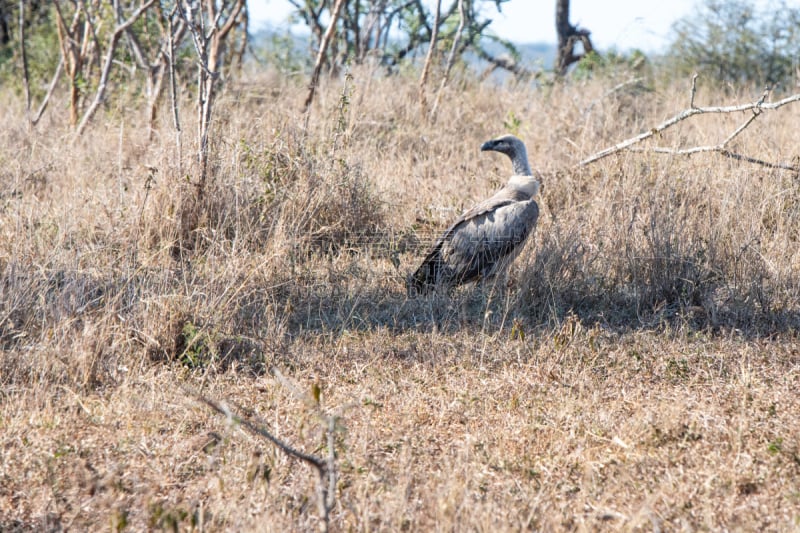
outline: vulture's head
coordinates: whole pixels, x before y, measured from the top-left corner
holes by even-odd
[[[513,159],[518,153],[525,153],[525,147],[521,140],[512,135],[509,134],[484,142],[481,147],[481,151],[495,151],[503,153]]]
[[[523,142],[515,136],[509,134],[487,141],[481,145],[480,151],[494,151],[506,154],[511,160],[514,168],[515,174],[526,175],[530,175],[530,170],[528,166],[528,161],[526,148]]]

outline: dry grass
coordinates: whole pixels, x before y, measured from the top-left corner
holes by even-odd
[[[602,95],[619,80],[602,80],[541,89],[456,83],[443,100],[437,125],[419,125],[415,80],[356,71],[349,87],[335,81],[320,91],[307,131],[298,110],[303,86],[257,75],[221,94],[215,113],[212,182],[201,201],[184,176],[191,168],[188,145],[180,166],[167,113],[155,142],[149,142],[140,116],[113,109],[81,139],[72,138],[56,105],[38,129],[28,133],[17,97],[0,95],[10,114],[0,135],[0,529],[310,530],[318,527],[312,471],[220,418],[183,392],[180,383],[233,402],[283,438],[309,452],[324,454],[324,431],[312,410],[267,372],[275,365],[307,391],[320,386],[322,409],[339,417],[336,445],[339,479],[331,523],[337,530],[741,530],[785,531],[800,528],[800,358],[796,330],[800,326],[799,183],[796,176],[702,154],[690,158],[626,154],[575,171],[578,159],[651,126],[688,103],[685,87]],[[406,299],[402,277],[420,260],[422,248],[461,210],[496,187],[510,171],[505,159],[476,151],[481,142],[512,128],[527,142],[533,165],[546,174],[536,237],[514,266],[508,292],[469,287],[446,299]],[[795,158],[799,106],[765,114],[737,140],[739,150],[770,161]],[[734,129],[741,117],[704,117],[683,124],[658,142],[687,145],[716,143]],[[714,93],[698,95],[698,103],[730,103]]]

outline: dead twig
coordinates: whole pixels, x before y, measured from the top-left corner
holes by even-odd
[[[695,73],[692,78],[691,86],[690,101],[690,108],[694,109],[696,107],[694,101],[695,101],[696,91],[696,82],[698,78],[698,74],[696,73]]]
[[[323,413],[318,402],[311,400],[305,395],[277,369],[273,367],[272,371],[276,379],[294,395],[299,398],[315,411],[325,425],[328,453],[325,459],[299,450],[271,433],[261,421],[254,422],[234,413],[232,409],[224,403],[219,403],[183,385],[183,390],[226,418],[233,423],[241,426],[253,434],[265,438],[284,453],[309,465],[315,469],[318,475],[317,482],[318,510],[322,521],[321,528],[322,532],[328,532],[330,527],[330,514],[335,502],[335,492],[337,480],[335,458],[335,443],[336,417]]]
[[[800,94],[795,94],[775,102],[769,102],[765,101],[770,92],[769,87],[764,91],[759,99],[751,103],[729,106],[695,107],[694,100],[696,89],[696,75],[692,80],[692,87],[690,99],[690,107],[684,110],[644,133],[628,139],[594,154],[584,159],[577,164],[577,168],[583,167],[606,157],[624,150],[642,152],[663,153],[677,155],[689,155],[701,152],[715,152],[727,157],[773,168],[778,168],[800,172],[800,167],[783,163],[772,163],[729,151],[727,145],[743,131],[765,110],[774,110],[794,102],[800,101]],[[637,148],[630,147],[659,134],[678,123],[695,115],[706,114],[727,114],[745,111],[753,111],[751,116],[719,144],[682,149],[675,149],[663,147]]]
[[[305,462],[318,470],[326,468],[326,463],[321,459],[313,455],[307,454],[293,447],[272,434],[271,432],[251,421],[236,414],[225,404],[217,402],[200,393],[187,388],[183,387],[185,391],[195,397],[218,413],[225,416],[234,423],[243,427],[254,434],[264,437],[285,453],[290,456]]]

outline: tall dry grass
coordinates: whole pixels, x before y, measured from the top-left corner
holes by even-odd
[[[684,85],[607,93],[619,80],[605,79],[544,87],[481,84],[464,77],[449,88],[435,125],[420,120],[415,79],[355,70],[351,81],[331,80],[321,89],[306,129],[300,110],[301,83],[258,74],[227,87],[215,105],[210,182],[201,198],[192,183],[191,134],[186,131],[180,159],[166,109],[154,142],[149,140],[142,115],[113,107],[80,139],[65,129],[64,107],[52,106],[42,124],[28,132],[19,99],[3,91],[7,127],[0,131],[0,303],[2,463],[0,467],[0,529],[170,528],[306,530],[317,527],[312,476],[303,466],[208,413],[176,386],[181,382],[235,402],[308,451],[323,449],[322,430],[310,411],[266,373],[275,364],[305,387],[321,386],[323,407],[340,416],[336,455],[340,476],[332,524],[338,529],[401,530],[789,529],[800,526],[798,395],[798,176],[705,154],[685,157],[627,153],[576,170],[580,158],[646,129],[689,104]],[[467,287],[446,298],[407,299],[403,281],[438,232],[462,211],[500,185],[511,170],[503,157],[477,152],[481,142],[511,129],[526,141],[533,166],[543,173],[542,214],[534,237],[512,268],[509,287]],[[735,149],[770,161],[796,159],[797,106],[765,114],[737,139]],[[657,141],[665,146],[714,145],[736,128],[742,116],[704,116],[685,122]],[[699,93],[697,103],[727,104],[728,95]]]

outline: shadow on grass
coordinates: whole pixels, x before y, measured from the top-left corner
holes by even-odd
[[[732,331],[745,338],[768,338],[800,331],[800,311],[792,297],[796,285],[790,280],[783,285],[772,279],[749,276],[747,284],[735,284],[714,263],[692,254],[671,254],[669,260],[638,258],[620,274],[596,268],[591,261],[567,256],[543,243],[530,263],[514,270],[509,286],[470,285],[449,293],[408,298],[400,271],[387,271],[385,278],[370,269],[375,263],[356,257],[352,261],[320,267],[301,284],[287,272],[281,281],[267,273],[246,283],[214,274],[188,273],[165,269],[138,272],[135,277],[104,275],[86,271],[7,263],[0,274],[0,348],[11,355],[4,362],[34,375],[37,367],[30,348],[78,346],[92,359],[91,369],[108,367],[112,376],[117,360],[133,346],[141,346],[150,361],[182,364],[190,369],[244,367],[261,374],[268,366],[268,354],[288,353],[293,340],[385,331],[395,335],[409,332],[451,334],[462,331],[512,334],[515,328],[534,334],[556,331],[566,322],[578,320],[585,328],[599,327],[620,334],[633,331],[691,331],[722,335]]]
[[[711,276],[701,271],[693,272],[695,258],[678,257],[665,264],[649,265],[655,275],[625,283],[606,276],[546,271],[538,261],[521,270],[508,286],[470,285],[445,294],[408,297],[400,280],[390,280],[385,283],[327,283],[316,290],[289,284],[269,296],[289,335],[326,334],[384,329],[394,333],[436,331],[444,333],[466,330],[494,332],[512,328],[515,323],[524,326],[527,331],[545,331],[559,328],[565,320],[578,318],[588,328],[596,325],[620,333],[642,330],[675,329],[720,334],[734,330],[749,338],[761,338],[790,333],[800,329],[800,309],[782,305],[763,280],[745,287],[734,287],[720,276]],[[264,309],[263,302],[251,302],[251,306]]]

